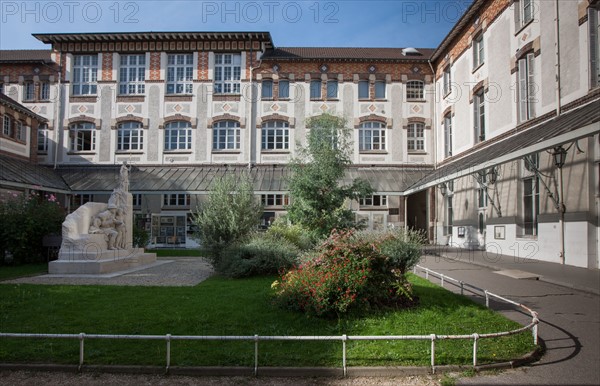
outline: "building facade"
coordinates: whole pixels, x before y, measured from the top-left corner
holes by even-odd
[[[187,235],[190,213],[208,192],[212,181],[223,174],[249,172],[254,182],[256,195],[265,205],[264,225],[286,210],[286,165],[306,139],[306,119],[326,112],[345,117],[354,137],[353,163],[346,176],[366,178],[374,186],[374,195],[349,204],[370,229],[408,226],[425,231],[432,243],[539,259],[598,269],[600,148],[599,85],[598,1],[476,0],[436,49],[276,47],[268,32],[35,34],[35,38],[51,45],[50,62],[41,65],[0,62],[0,81],[4,93],[48,120],[37,133],[37,163],[54,167],[73,193],[71,205],[107,198],[121,162],[131,163],[134,206],[156,245],[191,243]]]

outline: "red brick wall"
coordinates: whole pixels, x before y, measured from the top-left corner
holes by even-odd
[[[10,79],[8,83],[17,83],[19,76],[32,76],[36,75],[43,76],[57,75],[57,72],[47,67],[40,64],[2,64],[0,67],[0,82],[4,82],[4,77],[8,75]],[[39,68],[39,73],[34,73],[34,68]]]
[[[150,55],[150,80],[154,81],[159,80],[161,80],[160,77],[161,52],[151,52]]]
[[[113,80],[112,77],[113,57],[113,53],[108,52],[104,52],[103,54],[102,52],[102,78],[100,78],[104,81],[109,81]]]
[[[201,80],[209,80],[208,77],[208,52],[203,51],[198,53],[198,79]]]

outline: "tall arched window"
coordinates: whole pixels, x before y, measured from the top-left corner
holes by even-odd
[[[191,123],[184,121],[174,121],[176,122],[171,122],[165,125],[165,150],[187,150],[191,149],[192,140],[192,136]]]
[[[240,149],[240,127],[238,122],[234,121],[219,121],[213,125],[213,150],[231,150]]]
[[[285,150],[289,149],[289,126],[287,122],[274,120],[263,123],[262,128],[262,150]]]
[[[359,150],[363,151],[376,150],[386,150],[386,130],[383,124],[379,122],[365,122],[360,125],[359,130]]]
[[[83,122],[79,123],[75,123],[70,126],[70,151],[95,151],[96,139],[96,128],[95,124],[87,122]]]
[[[138,122],[125,122],[118,125],[118,135],[117,150],[121,151],[134,150],[143,150],[143,131],[142,124]]]

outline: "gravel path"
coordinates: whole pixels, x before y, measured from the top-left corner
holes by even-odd
[[[77,374],[62,372],[4,371],[0,371],[0,385],[10,385],[37,386],[41,384],[56,385],[83,385],[96,386],[119,385],[154,385],[163,386],[196,385],[209,385],[213,386],[228,385],[249,386],[262,385],[275,386],[284,385],[288,386],[305,385],[360,386],[368,385],[387,386],[397,386],[401,385],[414,386],[435,386],[440,385],[440,376],[418,376],[386,378],[376,378],[370,377],[339,379],[333,378],[314,378],[310,379],[298,378],[263,378],[241,377],[205,377],[145,375],[92,373]]]
[[[214,272],[211,265],[206,259],[199,257],[169,257],[165,258],[158,258],[157,262],[148,268],[137,269],[117,275],[112,274],[106,275],[43,275],[4,281],[1,283],[36,284],[46,284],[57,285],[61,284],[74,285],[112,285],[135,286],[194,286],[211,276]]]

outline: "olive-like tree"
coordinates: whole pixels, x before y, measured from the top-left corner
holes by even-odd
[[[297,155],[290,163],[291,173],[288,179],[291,202],[287,208],[289,220],[293,223],[299,224],[312,231],[318,236],[328,236],[333,229],[359,228],[346,201],[372,194],[372,188],[368,182],[357,178],[345,184],[344,179],[346,168],[351,165],[352,148],[351,129],[346,128],[346,119],[326,113],[307,119],[306,126],[309,130],[306,144],[302,146],[298,145]]]
[[[262,207],[255,198],[252,183],[248,174],[244,173],[236,177],[232,175],[226,175],[216,180],[212,187],[207,200],[198,206],[194,215],[194,221],[198,227],[198,232],[202,245],[210,249],[213,253],[213,258],[218,259],[221,251],[227,246],[235,242],[243,241],[258,227],[262,213]]]

